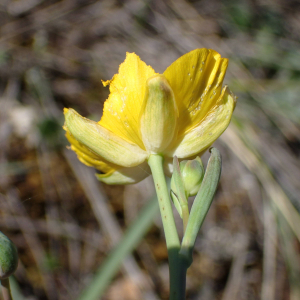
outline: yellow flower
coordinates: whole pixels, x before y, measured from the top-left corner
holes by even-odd
[[[169,66],[163,74],[157,74],[151,67],[146,65],[135,53],[127,53],[125,61],[119,66],[119,73],[113,76],[112,80],[103,82],[104,86],[110,85],[110,94],[104,105],[103,116],[99,122],[95,122],[82,117],[72,109],[65,109],[65,124],[66,136],[71,144],[71,149],[76,152],[80,161],[101,171],[103,174],[97,174],[98,179],[109,184],[125,184],[138,182],[148,176],[150,171],[146,161],[151,154],[160,154],[164,157],[166,174],[170,174],[173,156],[183,159],[190,158],[200,155],[222,134],[229,124],[235,105],[236,99],[226,86],[221,88],[228,63],[227,58],[222,58],[216,51],[202,48],[194,50],[182,56]]]

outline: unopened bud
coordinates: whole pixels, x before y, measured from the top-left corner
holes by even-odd
[[[192,160],[185,160],[181,162],[180,163],[180,169],[184,186],[186,197],[195,196],[199,190],[204,176],[204,168],[201,160],[198,156],[196,159]],[[171,186],[175,184],[173,179],[172,177]]]
[[[17,268],[18,264],[18,255],[16,247],[10,239],[5,236],[1,231],[0,233],[0,278],[1,280],[7,278],[15,272]]]

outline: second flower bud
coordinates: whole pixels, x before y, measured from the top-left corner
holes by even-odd
[[[184,189],[186,198],[190,197],[191,196],[195,196],[198,192],[200,188],[204,175],[204,168],[201,159],[198,157],[193,160],[185,160],[180,162],[180,167],[181,177],[184,185]],[[171,188],[172,190],[176,190],[175,183],[173,176],[172,177],[171,184]]]

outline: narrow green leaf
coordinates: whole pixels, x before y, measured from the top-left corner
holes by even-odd
[[[184,256],[190,266],[192,260],[192,253],[197,235],[209,209],[216,191],[219,181],[221,173],[221,156],[219,151],[215,147],[210,149],[211,154],[204,177],[202,184],[191,209],[190,215],[184,237],[183,238],[180,254]]]
[[[142,210],[137,218],[127,230],[125,233],[123,238],[119,244],[115,248],[103,264],[99,268],[90,284],[86,287],[78,298],[78,300],[97,300],[102,298],[102,296],[113,277],[117,272],[121,264],[128,254],[132,252],[141,240],[153,222],[153,218],[155,217],[158,212],[158,202],[156,197],[153,197]]]

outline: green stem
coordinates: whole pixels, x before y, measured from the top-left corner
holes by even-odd
[[[167,186],[163,170],[163,157],[159,155],[154,155],[154,154],[149,157],[148,163],[151,169],[155,186],[156,191],[158,198],[160,210],[161,215],[165,234],[166,242],[168,250],[169,262],[170,286],[170,300],[185,300],[186,267],[183,260],[179,254],[180,247],[180,243],[174,219],[171,203]]]
[[[6,279],[1,279],[1,288],[2,292],[3,300],[13,300],[11,293],[10,287],[9,278],[4,278]]]

